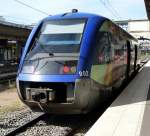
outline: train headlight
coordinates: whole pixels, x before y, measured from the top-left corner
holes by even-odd
[[[76,67],[71,67],[70,69],[71,73],[75,73],[76,71]]]
[[[63,73],[75,73],[76,71],[76,67],[74,67],[64,66],[63,69]]]

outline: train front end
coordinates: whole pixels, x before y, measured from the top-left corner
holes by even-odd
[[[90,44],[90,40],[88,43],[87,38],[88,33],[86,32],[87,22],[87,18],[77,17],[79,18],[70,18],[63,16],[65,17],[49,17],[44,20],[34,29],[30,35],[25,47],[22,57],[18,73],[17,80],[17,86],[18,92],[20,99],[34,111],[42,111],[50,113],[86,113],[94,102],[94,97],[91,97],[91,81],[89,77],[89,65],[87,55],[89,50],[87,45]],[[93,96],[98,94],[95,93]]]

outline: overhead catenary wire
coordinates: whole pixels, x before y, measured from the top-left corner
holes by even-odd
[[[49,14],[43,11],[33,7],[29,5],[24,2],[18,0],[14,0],[15,2],[20,3],[20,4],[32,9],[33,10],[34,10],[45,15],[49,15]]]
[[[113,6],[109,0],[107,0],[107,2],[115,13],[116,13],[121,20],[122,20],[122,18],[118,12]]]
[[[109,9],[109,11],[115,18],[120,19],[121,19],[115,12],[114,14],[114,10],[108,6],[107,5],[103,0],[99,0],[105,7],[108,11]]]
[[[104,2],[103,0],[99,0],[105,7],[105,8],[109,10],[109,11],[114,17],[119,18],[117,14],[116,16],[116,12],[115,14],[114,12],[108,5],[107,7],[106,1]]]

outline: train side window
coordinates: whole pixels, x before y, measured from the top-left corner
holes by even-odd
[[[111,59],[111,55],[110,52],[111,54],[111,49],[110,42],[109,33],[107,32],[99,32],[97,38],[96,48],[95,50],[93,63],[96,65],[98,64],[102,64],[109,63]]]

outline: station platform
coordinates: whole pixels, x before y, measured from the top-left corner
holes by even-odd
[[[137,75],[129,84],[117,98],[103,114],[95,123],[86,134],[86,136],[150,136],[150,60]]]

